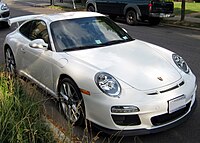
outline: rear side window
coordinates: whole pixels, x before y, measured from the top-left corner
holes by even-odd
[[[32,23],[32,21],[28,22],[21,26],[21,28],[19,30],[21,34],[25,36],[25,37],[29,39],[29,35]]]
[[[33,21],[32,28],[30,32],[30,36],[28,37],[32,40],[37,39],[43,39],[47,44],[49,40],[49,38],[47,28],[46,23],[42,21]]]
[[[39,39],[43,39],[47,44],[49,42],[49,38],[46,24],[44,21],[38,20],[33,20],[35,21],[31,21],[26,23],[22,26],[21,27],[19,30],[21,34],[25,36],[27,38],[31,40]]]

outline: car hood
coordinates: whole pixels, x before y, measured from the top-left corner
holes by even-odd
[[[70,55],[75,57],[83,61],[92,66],[95,66],[99,71],[106,72],[112,75],[116,78],[121,80],[131,86],[139,90],[148,90],[157,88],[165,86],[177,81],[181,78],[180,73],[174,68],[172,64],[168,61],[152,47],[149,46],[143,42],[137,40],[133,40],[135,41],[130,42],[103,47],[85,50],[69,52]]]

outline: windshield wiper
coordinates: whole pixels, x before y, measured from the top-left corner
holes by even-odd
[[[109,41],[105,43],[103,43],[98,45],[106,46],[110,45],[117,44],[125,42],[127,42],[127,40],[112,40],[114,41]]]
[[[98,44],[94,45],[90,45],[86,46],[74,47],[65,49],[62,51],[71,51],[80,50],[87,49],[94,48],[102,46],[101,44]]]
[[[104,43],[92,45],[85,46],[75,47],[65,49],[62,51],[71,51],[80,50],[93,48],[105,46],[116,44],[122,43],[125,42],[132,41],[130,40],[114,40],[112,41],[111,41]]]

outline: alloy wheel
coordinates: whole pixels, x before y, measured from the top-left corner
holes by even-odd
[[[60,102],[62,110],[67,119],[73,124],[75,124],[79,121],[82,116],[82,113],[81,100],[79,96],[79,94],[77,90],[74,86],[74,85],[67,81],[68,80],[63,80],[63,82],[61,82],[59,94],[60,94]]]
[[[126,17],[126,22],[130,25],[136,25],[137,23],[136,13],[132,10],[131,10],[127,12]]]

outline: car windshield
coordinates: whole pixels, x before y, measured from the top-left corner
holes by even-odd
[[[100,47],[115,44],[126,42],[133,40],[126,32],[108,18],[103,16],[101,17],[93,17],[74,19],[69,19],[60,21],[52,22],[50,26],[53,40],[57,51],[67,51],[80,50],[84,49]]]

